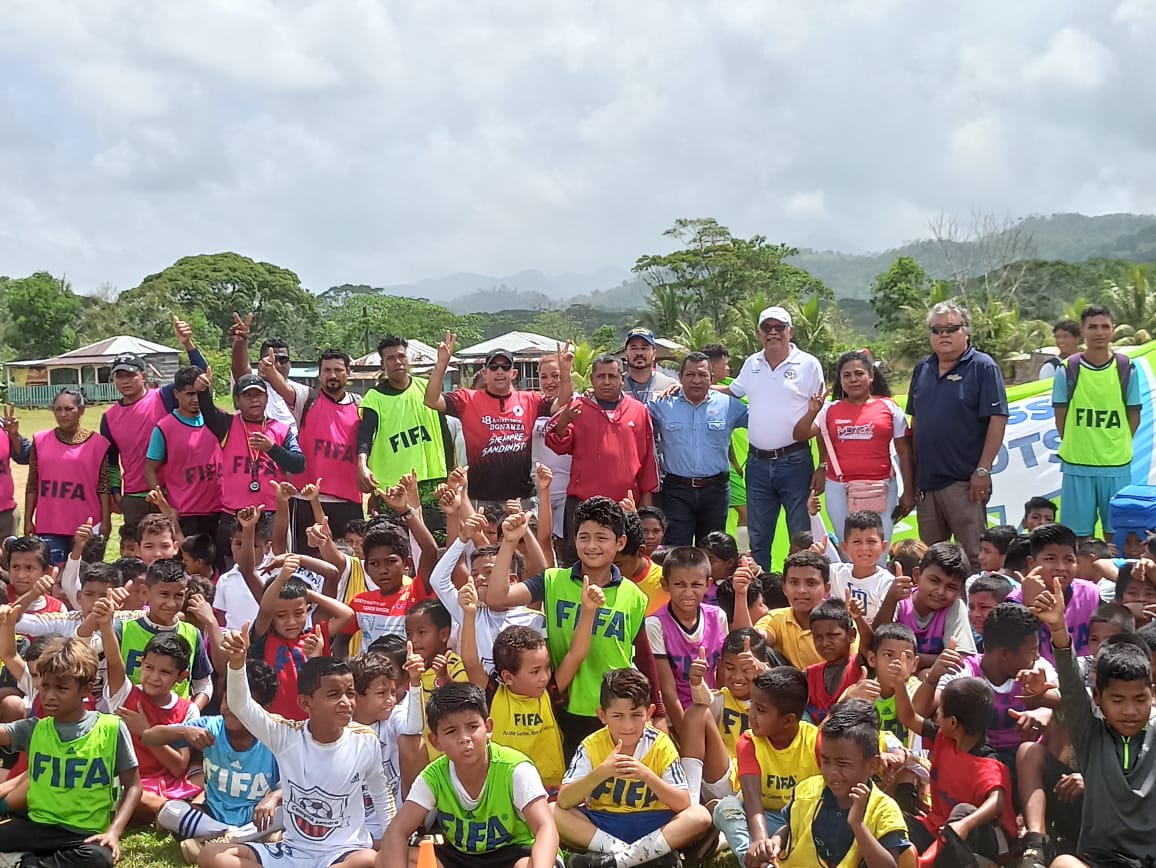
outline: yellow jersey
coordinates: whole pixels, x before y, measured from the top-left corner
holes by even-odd
[[[490,715],[493,722],[492,740],[496,743],[516,750],[532,758],[545,786],[555,791],[560,785],[566,768],[563,756],[561,735],[548,692],[537,698],[527,697],[512,693],[504,683],[497,688],[491,702]]]
[[[799,723],[799,729],[792,743],[782,750],[775,748],[767,738],[750,736],[759,765],[762,803],[765,810],[781,812],[792,798],[798,783],[818,774],[820,770],[816,752],[818,728],[805,721]]]
[[[798,784],[790,809],[789,849],[779,856],[778,864],[784,868],[813,868],[822,864],[829,868],[855,868],[862,863],[857,843],[853,843],[839,863],[829,865],[821,860],[815,844],[812,827],[822,804],[825,782],[819,774]],[[865,812],[864,825],[870,834],[878,840],[894,832],[900,832],[906,837],[907,827],[903,814],[896,802],[872,784]]]
[[[611,777],[596,786],[586,801],[587,807],[592,810],[614,813],[623,813],[668,810],[668,806],[641,780]],[[640,763],[668,782],[685,787],[686,783],[678,751],[670,737],[648,724],[634,753]],[[580,779],[604,761],[615,749],[615,743],[605,727],[583,740],[566,777],[567,781]]]

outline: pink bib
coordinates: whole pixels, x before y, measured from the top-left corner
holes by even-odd
[[[340,405],[323,394],[318,394],[306,413],[304,422],[299,433],[298,440],[306,459],[306,472],[295,480],[298,487],[322,479],[320,493],[355,503],[362,502],[362,495],[357,480],[357,435],[360,422],[359,408],[353,401]]]
[[[13,510],[16,506],[14,495],[14,481],[11,473],[10,458],[11,442],[6,432],[0,430],[0,511]]]
[[[102,514],[98,488],[101,464],[109,448],[109,443],[102,435],[94,434],[81,444],[64,444],[57,437],[54,429],[34,434],[34,440],[37,456],[38,485],[34,527],[37,534],[71,535],[89,518],[99,522]]]
[[[184,424],[172,412],[156,424],[164,436],[166,446],[165,485],[169,502],[181,516],[208,515],[221,511],[221,495],[222,459],[220,443],[206,425],[195,427]]]
[[[148,491],[144,470],[147,450],[152,431],[156,424],[168,414],[160,390],[147,390],[141,399],[130,405],[118,403],[109,407],[104,416],[111,437],[119,452],[119,458],[122,471],[122,490],[124,494],[141,494]]]
[[[267,419],[263,424],[243,422],[238,412],[233,418],[222,448],[223,471],[222,490],[224,511],[234,513],[243,507],[260,505],[265,511],[273,511],[276,507],[276,494],[270,481],[288,481],[288,475],[265,453],[257,452],[257,461],[253,461],[253,452],[248,445],[248,434],[255,432],[263,432],[278,445],[283,446],[290,432],[288,426],[278,421]],[[257,489],[253,490],[253,483],[257,484]]]

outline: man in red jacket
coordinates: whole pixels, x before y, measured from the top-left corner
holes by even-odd
[[[592,397],[577,397],[548,423],[545,443],[558,454],[570,454],[573,458],[570,481],[567,490],[564,532],[568,545],[573,537],[573,515],[578,502],[598,494],[619,501],[632,492],[637,505],[650,505],[660,486],[651,419],[645,405],[624,393],[621,363],[616,355],[602,354],[594,359],[591,371]]]

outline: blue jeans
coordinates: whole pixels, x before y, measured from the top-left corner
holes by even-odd
[[[745,856],[751,845],[751,838],[744,806],[741,796],[727,796],[716,805],[713,814],[714,825],[723,832],[732,851],[740,866],[744,864]],[[769,837],[786,823],[783,813],[772,811],[764,811],[766,819],[766,829]]]
[[[771,571],[771,552],[781,509],[785,509],[788,530],[791,536],[810,529],[810,520],[807,505],[814,468],[810,449],[800,449],[773,461],[756,457],[753,450],[748,457],[745,472],[747,491],[748,527],[752,556],[765,571]]]
[[[707,534],[713,531],[725,531],[729,506],[730,491],[729,482],[725,480],[719,483],[696,488],[680,483],[664,483],[660,499],[660,504],[667,518],[667,526],[664,538],[664,547],[701,545]]]
[[[51,565],[58,566],[64,564],[73,547],[73,537],[67,535],[43,534],[39,536],[49,545]]]

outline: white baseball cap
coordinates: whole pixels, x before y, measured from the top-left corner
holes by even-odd
[[[765,309],[760,314],[758,323],[760,324],[768,320],[775,320],[784,323],[789,327],[793,327],[793,323],[791,315],[785,308],[778,306],[773,306]]]

